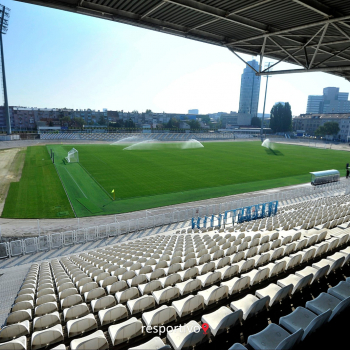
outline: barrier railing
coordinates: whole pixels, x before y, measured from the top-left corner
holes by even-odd
[[[277,202],[280,210],[286,205],[327,196],[350,193],[350,181],[343,180],[336,183],[332,183],[315,187],[306,187],[277,192],[272,194],[267,194],[250,197],[232,201],[223,197],[223,202],[210,205],[186,208],[178,208],[172,211],[168,209],[164,214],[152,215],[152,210],[148,210],[145,217],[84,228],[56,233],[50,233],[36,237],[32,237],[21,240],[0,243],[0,259],[46,251],[72,245],[85,243],[129,233],[133,232],[176,223],[190,221],[188,225],[193,227],[193,220],[195,226],[199,225],[200,227],[219,226],[223,223],[227,224],[233,216],[237,222],[257,219],[265,215],[266,210],[272,210],[273,215],[277,214]],[[276,208],[270,207],[270,203],[275,203]]]

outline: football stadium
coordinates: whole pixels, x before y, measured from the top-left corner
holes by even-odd
[[[264,127],[262,119],[261,129],[241,129],[177,132],[113,132],[107,127],[101,132],[70,131],[62,128],[36,134],[32,139],[24,139],[24,133],[11,133],[11,121],[0,145],[0,349],[95,350],[190,350],[221,349],[225,350],[322,349],[340,348],[346,345],[350,307],[350,216],[349,143],[318,137],[290,137],[291,133],[278,133]],[[320,71],[349,79],[350,6],[343,1],[325,0],[173,1],[119,1],[23,0],[28,6],[37,5],[131,25],[227,48],[242,59],[239,54],[261,55],[260,68],[254,74],[262,76],[287,73],[260,69],[263,56],[300,65],[297,73]],[[2,27],[9,10],[1,5]]]

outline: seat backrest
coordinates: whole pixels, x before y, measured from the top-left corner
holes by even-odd
[[[271,300],[270,305],[271,306],[279,302],[285,298],[292,293],[293,287],[293,285],[291,284],[280,289]]]
[[[270,299],[269,295],[254,302],[249,308],[246,314],[245,320],[246,319],[248,319],[253,316],[260,312],[268,306]]]
[[[236,263],[242,260],[243,258],[244,260],[245,253],[241,251],[242,252],[238,252],[233,255],[231,261],[231,263]]]
[[[305,287],[310,284],[313,278],[313,274],[310,274],[300,279],[298,283],[295,285],[294,289],[295,291],[303,289]]]
[[[64,317],[65,321],[73,319],[87,315],[90,312],[86,303],[82,303],[71,307],[68,309],[64,310]]]
[[[327,311],[319,315],[310,322],[310,323],[304,331],[302,338],[303,341],[307,335],[313,333],[325,323],[326,323],[332,313],[332,310],[328,309]]]
[[[250,277],[248,276],[243,276],[245,277],[238,278],[234,284],[232,288],[231,293],[232,294],[236,293],[243,289],[248,288],[250,285]]]
[[[314,279],[315,281],[318,280],[323,277],[327,274],[330,268],[330,267],[331,266],[327,265],[325,266],[324,266],[317,270],[317,271],[314,276]]]
[[[281,350],[279,349],[288,350],[292,348],[297,344],[299,343],[302,337],[304,332],[303,329],[300,328],[300,329],[283,340],[276,346],[276,349]]]
[[[347,298],[343,300],[334,308],[332,313],[330,317],[329,316],[329,321],[331,321],[331,320],[349,307],[350,307],[350,297]]]

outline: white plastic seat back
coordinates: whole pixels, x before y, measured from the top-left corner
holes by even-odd
[[[79,318],[85,316],[89,313],[89,309],[86,303],[82,303],[63,310],[63,314],[65,322],[66,322],[73,319]]]
[[[118,305],[112,307],[104,310],[100,310],[98,313],[99,318],[102,326],[116,321],[127,317],[128,315],[127,308],[123,305],[118,304]]]
[[[26,350],[27,348],[27,340],[26,336],[22,336],[18,338],[8,341],[9,342],[0,343],[0,350]]]
[[[48,345],[53,344],[59,342],[63,340],[63,331],[62,326],[59,324],[44,330],[38,331],[33,333],[31,337],[31,349],[34,350],[44,347]]]
[[[97,323],[95,319],[93,314],[89,314],[85,316],[78,319],[68,321],[66,324],[68,335],[68,337],[73,337],[77,335],[82,334],[97,328]]]
[[[51,327],[61,322],[60,317],[58,312],[57,311],[46,315],[34,318],[33,323],[33,330],[36,331],[41,330],[46,328]]]
[[[73,350],[92,350],[90,349],[99,350],[105,350],[109,348],[108,342],[104,334],[101,330],[99,330],[87,336],[80,338],[72,340],[70,344],[70,349]]]
[[[15,338],[18,338],[25,335],[29,334],[30,330],[29,320],[18,323],[4,327],[0,330],[0,342],[6,342],[11,340]]]
[[[125,322],[119,323],[116,325],[109,326],[108,330],[113,346],[115,346],[121,343],[128,341],[133,338],[143,333],[142,326],[142,322],[137,320],[134,316]]]

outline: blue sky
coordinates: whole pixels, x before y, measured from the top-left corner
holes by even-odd
[[[186,113],[188,109],[198,108],[201,113],[206,113],[238,111],[239,99],[240,79],[245,65],[227,49],[140,28],[53,9],[6,0],[2,0],[2,4],[12,9],[8,32],[4,37],[4,45],[9,104],[32,107],[58,107],[121,110],[128,111],[137,110],[141,112],[150,109],[155,112],[163,112]],[[341,91],[350,92],[350,84],[345,79],[322,73],[275,75],[269,81],[266,108],[267,114],[275,102],[282,101],[290,102],[294,116],[306,112],[307,95],[321,95],[323,87],[332,86],[340,87]],[[262,112],[266,78],[262,78],[259,107],[259,112]],[[296,68],[287,64],[279,64],[280,69]],[[249,60],[250,56],[241,55]]]

